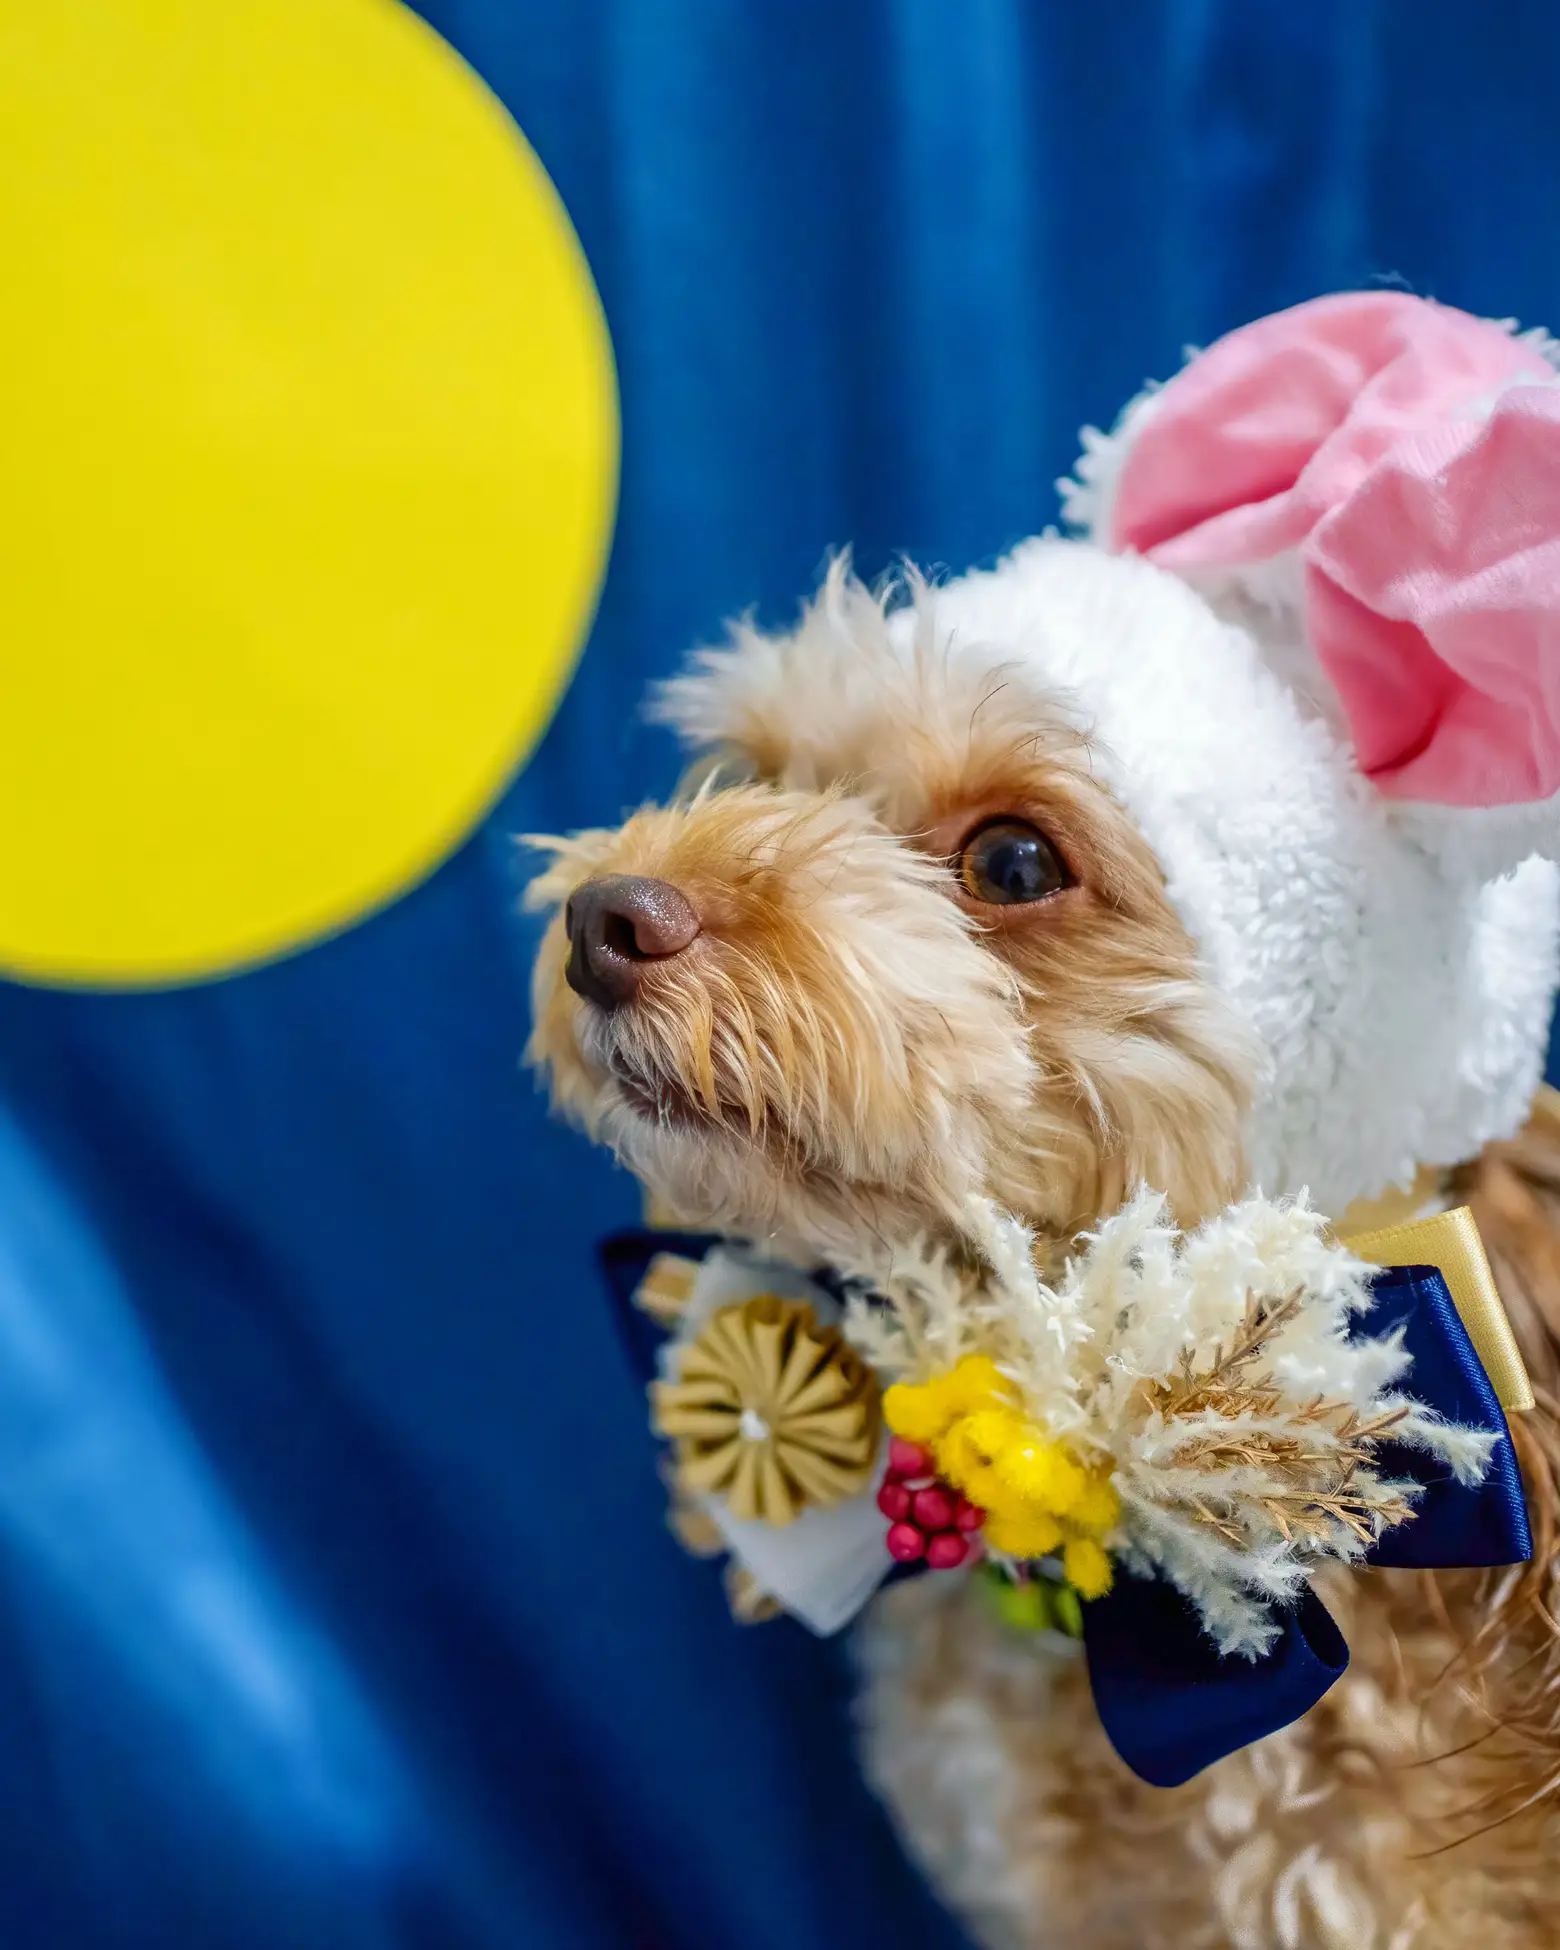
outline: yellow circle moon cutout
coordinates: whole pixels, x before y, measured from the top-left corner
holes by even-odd
[[[358,919],[428,872],[471,829],[533,746],[569,678],[600,583],[616,487],[616,402],[606,330],[582,253],[546,175],[499,105],[440,39],[393,0],[42,0],[0,9],[0,913],[0,972],[31,982],[116,987],[204,978],[288,951]]]

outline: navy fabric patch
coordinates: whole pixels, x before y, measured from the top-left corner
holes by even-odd
[[[1187,1599],[1163,1580],[1120,1576],[1107,1595],[1083,1606],[1085,1644],[1095,1704],[1106,1731],[1121,1758],[1143,1779],[1155,1787],[1176,1787],[1222,1757],[1298,1719],[1318,1701],[1347,1668],[1348,1648],[1330,1614],[1309,1589],[1281,1618],[1282,1633],[1272,1650],[1257,1660],[1220,1655]]]
[[[1472,1486],[1458,1484],[1445,1462],[1402,1444],[1382,1444],[1382,1472],[1418,1481],[1424,1488],[1413,1519],[1386,1532],[1371,1551],[1369,1561],[1380,1567],[1427,1568],[1502,1566],[1530,1560],[1532,1541],[1521,1475],[1505,1416],[1438,1269],[1426,1265],[1385,1268],[1373,1280],[1374,1307],[1356,1320],[1356,1332],[1380,1336],[1400,1327],[1413,1360],[1404,1391],[1435,1407],[1446,1420],[1490,1431],[1498,1437],[1482,1482]]]

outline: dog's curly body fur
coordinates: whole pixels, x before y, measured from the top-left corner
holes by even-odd
[[[560,1103],[684,1220],[755,1237],[804,1262],[929,1236],[957,1247],[969,1195],[994,1197],[1058,1251],[1143,1182],[1167,1193],[1178,1221],[1195,1225],[1247,1186],[1254,1124],[1286,1054],[1218,980],[1167,891],[1166,875],[1079,699],[1013,660],[952,639],[933,592],[913,580],[889,607],[837,568],[796,632],[776,639],[745,629],[663,690],[660,708],[696,745],[739,752],[745,783],[711,779],[613,829],[557,841],[534,900],[557,909],[537,964],[534,1052]],[[1519,1432],[1540,1549],[1534,1566],[1499,1574],[1338,1573],[1327,1593],[1353,1648],[1350,1673],[1305,1720],[1170,1793],[1139,1783],[1108,1748],[1077,1660],[999,1630],[961,1578],[923,1578],[883,1595],[861,1631],[866,1763],[917,1857],[986,1941],[1056,1950],[1540,1950],[1560,1937],[1560,1638],[1555,1630],[1555,1468],[1559,1464],[1560,1140],[1533,1132],[1465,1168],[1540,1401]],[[681,889],[701,923],[692,947],[646,970],[632,1005],[606,1013],[569,990],[564,903],[593,875],[647,875]],[[949,868],[968,835],[993,816],[1018,816],[1048,834],[1068,872],[1066,889],[1028,907],[983,906]],[[1507,1136],[1499,1107],[1470,1129]],[[1460,935],[1424,947],[1456,964]]]

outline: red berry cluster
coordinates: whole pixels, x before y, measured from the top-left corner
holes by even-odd
[[[878,1508],[891,1520],[886,1540],[890,1554],[901,1563],[924,1560],[930,1569],[953,1569],[967,1562],[975,1547],[974,1535],[985,1521],[985,1513],[937,1475],[934,1459],[925,1448],[896,1436],[891,1441],[887,1474],[877,1497]]]

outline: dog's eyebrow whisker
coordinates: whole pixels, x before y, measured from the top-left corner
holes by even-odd
[[[970,713],[966,748],[967,752],[973,744],[973,737],[976,721],[982,711],[1009,688],[1009,682],[1005,680],[986,691],[977,702]]]

